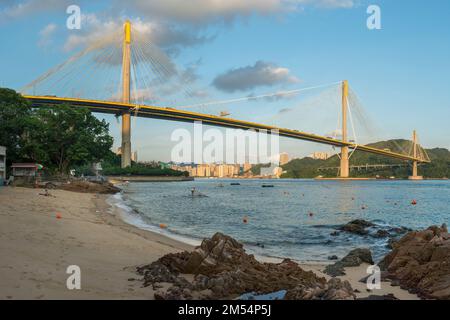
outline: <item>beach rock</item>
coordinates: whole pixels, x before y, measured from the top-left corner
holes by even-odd
[[[329,255],[328,260],[338,260],[338,256],[334,255],[330,256]]]
[[[366,228],[375,226],[374,225],[374,224],[368,221],[367,221],[359,219],[358,220],[354,220],[340,227],[339,230],[359,235],[366,235],[369,233],[366,229]]]
[[[428,299],[450,299],[450,236],[445,224],[441,227],[433,226],[425,230],[410,232],[398,241],[393,244],[393,250],[379,263],[380,269],[388,271],[388,277],[400,284],[401,288],[406,289],[412,293],[417,293],[420,297]]]
[[[120,192],[121,190],[110,183],[106,182],[99,183],[95,182],[83,181],[71,181],[68,183],[61,184],[58,188],[63,190],[84,193],[89,193],[110,194],[114,194]]]
[[[329,275],[333,277],[341,276],[345,275],[345,267],[355,267],[359,266],[363,263],[367,263],[371,265],[374,264],[373,260],[372,255],[369,249],[353,249],[349,254],[339,261],[332,265],[326,266],[324,272]]]
[[[334,278],[324,284],[318,284],[312,287],[306,287],[303,285],[299,285],[292,289],[287,291],[285,296],[285,300],[354,300],[355,296],[354,291],[348,281],[344,281]]]
[[[185,252],[167,255],[149,265],[138,267],[137,271],[143,278],[144,287],[157,284],[163,282],[173,284],[166,292],[161,289],[156,291],[155,298],[160,299],[190,299],[201,295],[206,299],[226,299],[235,298],[245,293],[266,294],[284,290],[288,292],[291,299],[299,298],[306,299],[355,299],[350,283],[333,280],[327,281],[324,277],[319,277],[311,271],[305,271],[296,263],[286,258],[280,263],[262,263],[256,260],[253,255],[247,254],[240,243],[230,237],[217,232],[211,239],[204,239],[201,245],[192,252]],[[194,275],[193,281],[189,282],[182,276],[188,274]]]
[[[376,238],[386,238],[390,236],[390,233],[388,231],[380,229],[380,230],[377,231],[373,236]]]

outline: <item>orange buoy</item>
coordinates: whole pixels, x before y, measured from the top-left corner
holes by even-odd
[[[166,229],[168,226],[166,224],[162,223],[158,225],[160,226],[159,227],[162,229]]]
[[[61,219],[62,217],[61,213],[56,213],[56,217],[57,219]]]
[[[417,201],[415,200],[414,200],[410,203],[413,205],[417,205]]]

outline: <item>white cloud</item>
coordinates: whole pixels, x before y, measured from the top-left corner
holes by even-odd
[[[64,12],[67,7],[73,1],[67,0],[3,0],[2,6],[0,8],[0,20],[6,20],[20,18],[30,15],[51,11],[60,10]]]
[[[156,47],[162,48],[167,52],[171,54],[177,54],[181,48],[195,46],[211,40],[208,37],[192,33],[188,30],[182,29],[165,23],[153,21],[154,22],[146,22],[138,18],[132,20],[132,35],[139,41],[152,44]],[[64,50],[69,51],[102,43],[115,43],[121,46],[122,32],[123,28],[122,23],[123,19],[117,19],[109,18],[105,20],[101,20],[94,14],[86,14],[82,16],[82,29],[69,35],[64,45]]]
[[[38,45],[44,47],[49,45],[50,44],[51,44],[52,39],[51,39],[53,35],[57,29],[57,25],[52,23],[44,27],[39,33],[40,38],[38,42]]]
[[[262,61],[257,61],[253,66],[249,66],[233,69],[230,70],[216,77],[212,84],[218,89],[227,92],[243,91],[250,90],[257,87],[264,86],[272,86],[285,83],[295,83],[299,81],[299,79],[292,75],[290,70],[287,68],[277,66],[276,64]]]
[[[263,15],[269,15],[294,11],[305,6],[315,6],[325,8],[350,8],[354,6],[354,0],[244,0],[192,0],[188,1],[184,0],[162,0],[158,1],[138,0],[130,0],[126,2],[126,7],[133,7],[138,12],[149,17],[168,19],[168,20],[185,23],[200,24],[215,22],[228,21],[238,18],[250,16],[254,14]],[[120,2],[116,1],[116,4]]]

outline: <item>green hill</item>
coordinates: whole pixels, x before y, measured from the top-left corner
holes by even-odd
[[[282,167],[287,172],[281,177],[286,178],[313,178],[320,175],[324,177],[336,177],[338,173],[337,169],[323,171],[319,171],[319,168],[338,167],[340,163],[339,156],[335,155],[326,160],[315,160],[311,158],[295,159]],[[437,178],[450,177],[450,151],[442,148],[436,148],[434,149],[427,149],[426,151],[432,161],[430,164],[424,164],[419,166],[419,174],[427,178]],[[377,177],[387,178],[394,176],[397,178],[407,178],[411,173],[411,166],[405,167],[362,170],[351,170],[351,177]],[[351,157],[350,162],[351,166],[357,165],[392,164],[406,164],[403,161],[382,156],[363,152],[355,151]],[[368,145],[380,149],[388,149],[394,152],[403,153],[408,152],[411,148],[411,142],[406,140],[390,140],[375,143]]]

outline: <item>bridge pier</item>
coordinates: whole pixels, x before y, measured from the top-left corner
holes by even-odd
[[[123,168],[131,166],[131,117],[130,113],[123,113],[122,116],[122,132],[121,155],[121,167]]]
[[[423,180],[423,177],[418,175],[418,163],[417,161],[413,161],[412,172],[412,176],[409,177],[409,180]],[[418,154],[417,145],[417,134],[415,129],[413,132],[413,154],[414,158],[417,158]]]
[[[130,76],[131,54],[131,23],[127,20],[124,25],[123,57],[122,72],[122,99],[123,103],[130,103]],[[131,166],[131,116],[130,112],[126,112],[122,114],[122,132],[121,155],[121,167],[123,168]]]
[[[342,84],[342,142],[347,143],[347,118],[348,96],[348,82],[346,79]],[[349,147],[345,146],[341,148],[340,172],[340,178],[349,178],[350,174],[349,169]]]

